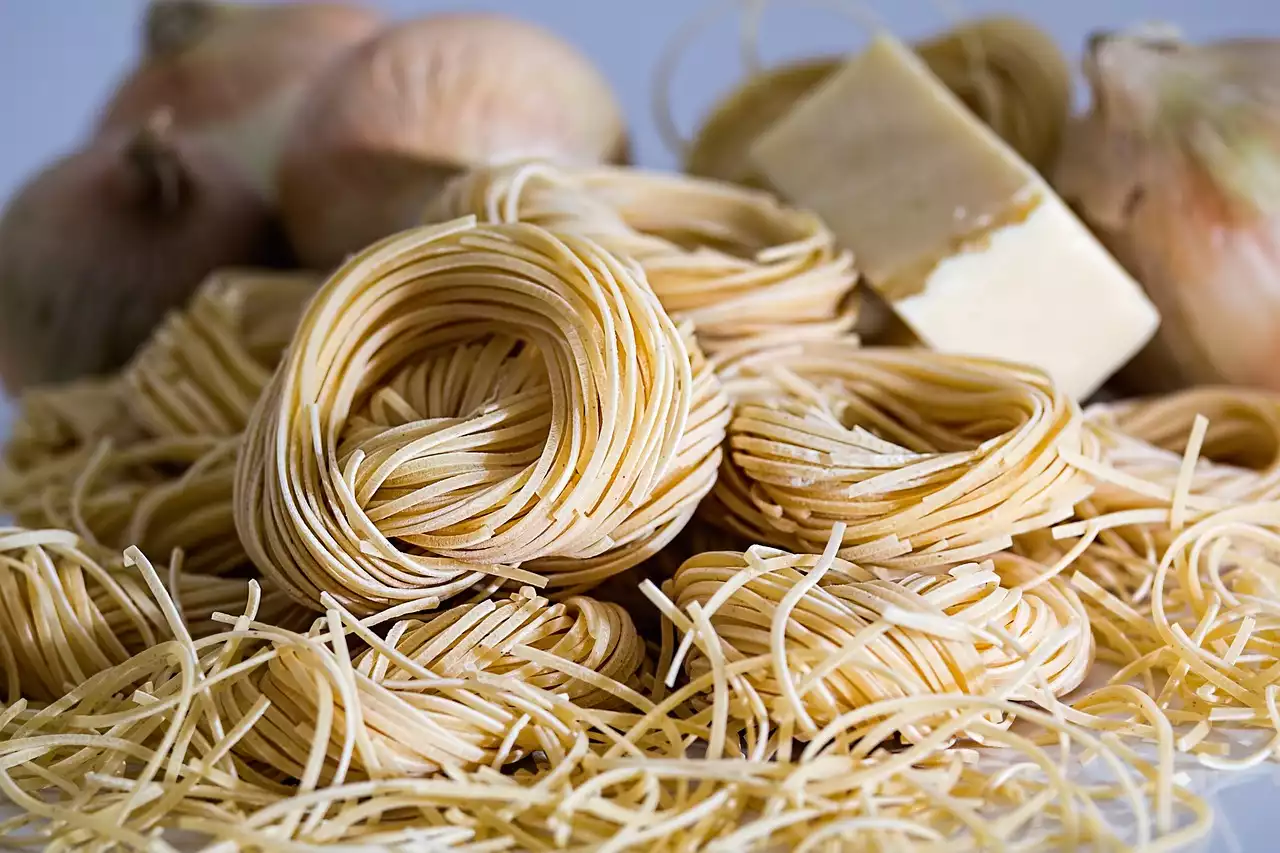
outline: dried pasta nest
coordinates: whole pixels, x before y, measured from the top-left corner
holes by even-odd
[[[144,577],[119,557],[87,545],[67,531],[0,527],[0,668],[11,704],[21,698],[51,700],[60,697],[94,675],[124,662],[133,655],[172,638],[171,628]],[[171,576],[169,593],[179,605],[187,630],[194,636],[204,636],[222,629],[209,618],[216,612],[242,613],[248,599],[248,581],[178,573]],[[263,619],[276,619],[289,610],[289,600],[277,592],[263,601]]]
[[[304,315],[295,344],[253,414],[236,479],[236,521],[242,542],[259,568],[302,602],[317,607],[323,592],[362,614],[425,597],[444,599],[494,579],[538,586],[582,586],[641,562],[678,531],[715,480],[728,405],[712,372],[658,303],[639,269],[589,240],[524,224],[481,226],[464,219],[391,237],[352,259],[329,280]]]
[[[763,708],[756,682],[769,656],[726,661],[709,616],[718,616],[714,600],[681,609],[655,596],[712,665],[673,692],[639,693],[626,682],[636,658],[623,615],[583,600],[555,606],[530,592],[395,626],[384,640],[380,626],[404,613],[357,619],[334,604],[306,635],[256,622],[256,586],[244,614],[222,633],[192,642],[185,634],[101,673],[46,709],[10,704],[0,715],[0,788],[22,811],[3,831],[24,844],[78,842],[146,850],[177,829],[213,847],[314,849],[333,845],[387,848],[555,849],[644,848],[661,839],[691,849],[755,850],[922,844],[976,849],[1016,845],[1058,849],[1175,848],[1208,832],[1213,816],[1207,802],[1176,783],[1169,732],[1156,731],[1161,747],[1151,760],[1112,737],[1011,698],[1037,681],[1063,635],[1051,636],[986,696],[954,693],[885,698],[853,709],[796,742],[794,725],[769,732],[767,710],[744,721],[738,708]],[[129,552],[173,626],[181,624],[156,572],[139,552]],[[1088,761],[1091,781],[1082,784],[1060,769]],[[930,727],[930,736],[903,745],[892,735]],[[672,632],[664,630],[662,659],[673,661]],[[927,634],[930,625],[893,626]],[[804,658],[804,643],[783,651]]]
[[[314,274],[241,271],[216,273],[197,291],[187,308],[166,318],[123,371],[123,380],[131,391],[125,396],[134,418],[154,437],[203,436],[235,436],[243,431],[253,407],[292,336],[302,309],[321,283]]]
[[[745,691],[732,711],[747,720],[764,708],[771,724],[810,733],[853,710],[894,698],[943,694],[993,695],[1016,678],[1034,650],[1040,654],[1033,679],[1011,691],[1008,698],[1023,700],[1063,694],[1079,686],[1093,661],[1094,648],[1081,601],[1056,579],[1024,594],[1015,585],[1031,573],[1015,556],[1000,554],[997,561],[959,565],[939,574],[899,573],[865,567],[825,555],[799,555],[756,545],[747,551],[707,553],[690,559],[677,572],[669,590],[674,603],[685,612],[696,607],[699,618],[719,639],[721,662],[714,665],[703,648],[693,647],[687,669],[694,679],[719,665],[758,659],[759,665],[743,674],[755,692]],[[904,739],[918,742],[938,721],[920,720],[899,732]],[[986,721],[1001,722],[999,713]]]
[[[832,234],[815,214],[782,206],[772,195],[717,182],[618,167],[571,169],[541,164],[521,164],[474,171],[456,180],[428,209],[426,221],[438,221],[470,213],[492,222],[524,221],[589,237],[608,250],[637,260],[663,305],[675,318],[693,321],[702,348],[711,356],[749,345],[838,337],[850,331],[857,319],[853,291],[857,276],[850,253],[837,248]]]
[[[1009,547],[1015,535],[1065,520],[1092,488],[1087,477],[1063,460],[1064,451],[1087,457],[1097,452],[1091,435],[1083,433],[1080,409],[1037,370],[998,361],[900,349],[859,348],[854,342],[820,342],[751,353],[724,366],[721,375],[734,404],[727,458],[705,516],[754,540],[800,552],[819,553],[837,523],[845,525],[840,556],[902,569],[921,570],[976,559]]]
[[[1178,481],[1189,442],[1195,441],[1193,468],[1187,486],[1194,504],[1220,508],[1232,502],[1280,500],[1280,395],[1262,390],[1202,387],[1160,397],[1091,406],[1086,414],[1090,430],[1099,437],[1102,448],[1102,464],[1084,462],[1081,466],[1097,474],[1104,467],[1131,478],[1124,482],[1107,482],[1107,474],[1100,474],[1102,491],[1093,502],[1110,508],[1170,500]],[[1199,438],[1194,424],[1199,417],[1207,421]]]
[[[7,502],[24,473],[38,469],[48,478],[65,477],[83,463],[85,448],[107,438],[120,445],[133,443],[144,437],[141,428],[130,415],[124,385],[117,377],[83,379],[61,385],[37,387],[23,393],[18,402],[18,410],[4,452],[3,468],[0,474],[0,495]]]
[[[510,764],[535,751],[565,749],[565,709],[609,709],[627,705],[607,687],[637,683],[646,650],[623,608],[580,596],[555,604],[526,588],[506,598],[456,606],[427,618],[396,621],[381,642],[356,654],[347,666],[336,666],[333,648],[317,639],[301,643],[284,632],[276,632],[275,655],[233,690],[220,693],[224,718],[238,720],[264,699],[270,704],[260,720],[235,747],[240,755],[290,777],[307,778],[306,762],[317,741],[328,745],[319,779],[328,785],[339,772],[349,779],[418,776]],[[359,746],[344,768],[341,747],[347,724],[363,726]],[[545,707],[537,699],[546,692],[564,697],[560,707]]]
[[[252,407],[289,339],[304,304],[314,291],[317,280],[308,274],[231,271],[211,276],[186,308],[168,317],[118,376],[35,391],[23,398],[0,482],[0,506],[26,526],[71,529],[92,543],[116,550],[136,544],[155,554],[179,548],[187,551],[190,571],[219,575],[246,563],[235,536],[231,502],[238,440]]]

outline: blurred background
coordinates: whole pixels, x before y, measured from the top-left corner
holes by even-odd
[[[0,167],[0,199],[7,199],[27,174],[74,145],[133,58],[144,0],[0,0]],[[865,38],[851,16],[831,9],[868,9],[899,35],[913,39],[946,29],[951,20],[994,11],[1016,12],[1046,28],[1058,38],[1069,55],[1078,56],[1089,31],[1151,20],[1170,20],[1195,39],[1253,32],[1280,34],[1280,3],[1273,0],[987,0],[779,0],[766,17],[764,54],[775,59],[854,47]],[[650,112],[653,73],[666,44],[693,18],[715,5],[692,0],[649,0],[627,3],[592,0],[483,0],[467,3],[420,0],[368,0],[392,15],[403,16],[454,8],[499,10],[539,21],[579,45],[599,64],[619,92],[631,123],[638,162],[649,166],[672,167],[677,159],[663,146]],[[684,129],[742,74],[732,16],[726,16],[687,53],[677,75],[676,114]]]

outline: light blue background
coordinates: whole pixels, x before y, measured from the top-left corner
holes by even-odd
[[[75,145],[134,54],[137,23],[146,0],[0,0],[0,199],[7,199],[28,173]],[[663,47],[704,4],[687,0],[542,0],[441,3],[418,0],[383,0],[375,4],[395,16],[458,8],[497,10],[522,15],[548,25],[589,53],[616,86],[631,121],[638,160],[646,166],[671,167],[677,158],[662,145],[652,120],[649,103],[653,73]],[[1247,34],[1280,35],[1280,0],[1046,0],[1042,2],[1000,2],[985,0],[853,0],[842,5],[873,9],[881,21],[905,38],[917,38],[945,28],[959,14],[1014,11],[1054,32],[1071,56],[1077,56],[1089,31],[1152,20],[1172,20],[1195,39]],[[1280,849],[1280,791],[1272,768],[1250,778],[1230,777],[1219,780],[1230,788],[1217,795],[1221,829],[1206,850],[1266,853]],[[683,127],[690,128],[695,117],[741,75],[733,26],[727,21],[695,45],[679,72],[675,103]],[[848,18],[783,0],[766,17],[765,54],[774,59],[856,46],[864,38]],[[0,436],[5,432],[4,402],[0,399]],[[840,0],[810,5],[841,6]]]

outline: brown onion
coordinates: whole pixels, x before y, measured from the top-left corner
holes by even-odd
[[[1129,32],[1100,34],[1092,39],[1084,67],[1094,94],[1091,111],[1072,124],[1054,177],[1056,187],[1144,287],[1162,315],[1158,334],[1117,378],[1117,386],[1130,393],[1149,393],[1205,384],[1227,384],[1280,389],[1280,97],[1280,39],[1233,39],[1200,45],[1183,42],[1170,28],[1147,26]]]
[[[123,364],[167,311],[182,304],[208,272],[223,266],[269,261],[278,240],[269,211],[232,165],[200,143],[173,135],[162,116],[133,133],[101,138],[85,149],[52,164],[22,188],[0,218],[0,378],[11,393],[29,386],[107,372]]]
[[[383,19],[372,10],[337,3],[305,2],[255,5],[203,0],[153,0],[143,24],[143,54],[139,63],[119,87],[100,119],[100,131],[110,133],[137,126],[158,108],[171,108],[177,128],[201,134],[243,169],[262,192],[270,193],[278,151],[306,86],[333,58],[373,34]]]
[[[584,55],[554,35],[528,22],[492,14],[449,14],[422,18],[395,26],[357,48],[330,67],[309,93],[280,158],[279,191],[286,228],[302,261],[324,269],[383,236],[418,223],[423,208],[447,179],[470,166],[534,157],[570,164],[590,164],[625,159],[627,142],[622,114],[610,86]]]

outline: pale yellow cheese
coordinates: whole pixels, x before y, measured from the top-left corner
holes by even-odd
[[[1082,398],[1096,389],[1151,337],[1158,322],[1157,313],[1138,285],[1102,247],[1037,173],[971,113],[903,44],[883,35],[764,134],[752,148],[752,160],[771,185],[792,202],[817,212],[855,256],[868,281],[925,344],[943,351],[1000,357],[1043,368],[1070,393]]]

